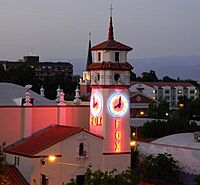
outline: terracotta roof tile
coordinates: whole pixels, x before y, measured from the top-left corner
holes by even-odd
[[[100,63],[93,63],[89,65],[88,70],[128,70],[128,71],[133,69],[132,65],[127,62],[125,63],[115,63],[107,62],[104,62]]]
[[[54,125],[46,128],[34,134],[26,139],[22,140],[21,140],[13,145],[10,146],[5,149],[5,152],[28,157],[34,157],[34,155],[44,150],[61,141],[69,137],[82,131],[86,132],[90,134],[95,135],[82,128],[77,127],[63,126],[58,125]],[[94,136],[98,137],[103,138],[101,137],[96,135]]]
[[[105,41],[92,47],[91,49],[92,51],[99,50],[116,50],[131,51],[132,49],[132,48],[121,43],[114,40],[109,40]]]
[[[10,184],[15,185],[28,185],[28,183],[25,179],[17,169],[15,166],[13,166],[7,165],[6,167],[5,165],[4,171],[3,169],[5,175],[10,183]],[[0,183],[1,185],[1,181]]]
[[[132,85],[134,85],[139,83],[144,84],[150,86],[156,86],[160,87],[169,86],[174,88],[175,87],[181,86],[186,87],[194,86],[192,83],[188,82],[132,82]]]

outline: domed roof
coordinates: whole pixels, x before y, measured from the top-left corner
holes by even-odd
[[[153,141],[150,143],[162,144],[167,145],[180,147],[184,147],[192,149],[200,149],[200,142],[199,142],[194,139],[194,133],[178,133],[180,134],[175,134],[164,137],[161,138]]]
[[[10,83],[0,83],[0,106],[13,106],[17,105],[21,106],[22,104],[22,99],[25,99],[25,96],[26,88],[19,85],[14,84]],[[50,100],[30,90],[29,92],[31,93],[31,98],[35,99],[34,100],[34,105],[56,105],[56,102],[52,100]]]

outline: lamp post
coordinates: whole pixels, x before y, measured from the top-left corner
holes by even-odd
[[[58,157],[61,157],[61,155],[47,155],[43,156],[36,156],[36,158],[40,158],[40,173],[39,173],[40,175],[39,180],[41,185],[47,185],[48,183],[48,178],[47,180],[46,175],[42,174],[42,166],[46,164],[46,162],[48,162],[54,164],[64,165],[73,166],[81,167],[84,165],[73,163],[61,162],[57,161]]]
[[[48,161],[52,163],[64,165],[73,166],[80,166],[78,167],[83,166],[81,164],[73,163],[59,162],[55,160],[57,159],[56,156],[52,155],[49,155],[47,159],[48,159]]]

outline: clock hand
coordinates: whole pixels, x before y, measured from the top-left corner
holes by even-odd
[[[93,97],[93,107],[94,109],[97,105],[97,102],[95,102],[95,97]]]
[[[121,106],[121,97],[120,95],[118,104],[113,107],[115,108],[120,108]]]
[[[120,109],[121,105],[121,95],[119,98],[119,106],[118,106]]]

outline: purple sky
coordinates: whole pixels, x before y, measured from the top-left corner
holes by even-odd
[[[200,56],[200,13],[199,9],[200,5],[200,0],[119,0],[83,0],[25,0],[0,0],[0,59],[16,60],[27,54],[31,51],[35,54],[39,54],[42,60],[61,58],[62,59],[85,58],[87,54],[88,36],[88,32],[92,32],[92,43],[95,44],[105,40],[107,36],[107,32],[109,16],[109,8],[111,2],[114,8],[113,15],[115,39],[132,47],[136,50],[129,53],[129,58],[142,58],[166,56],[186,56],[193,55]]]

